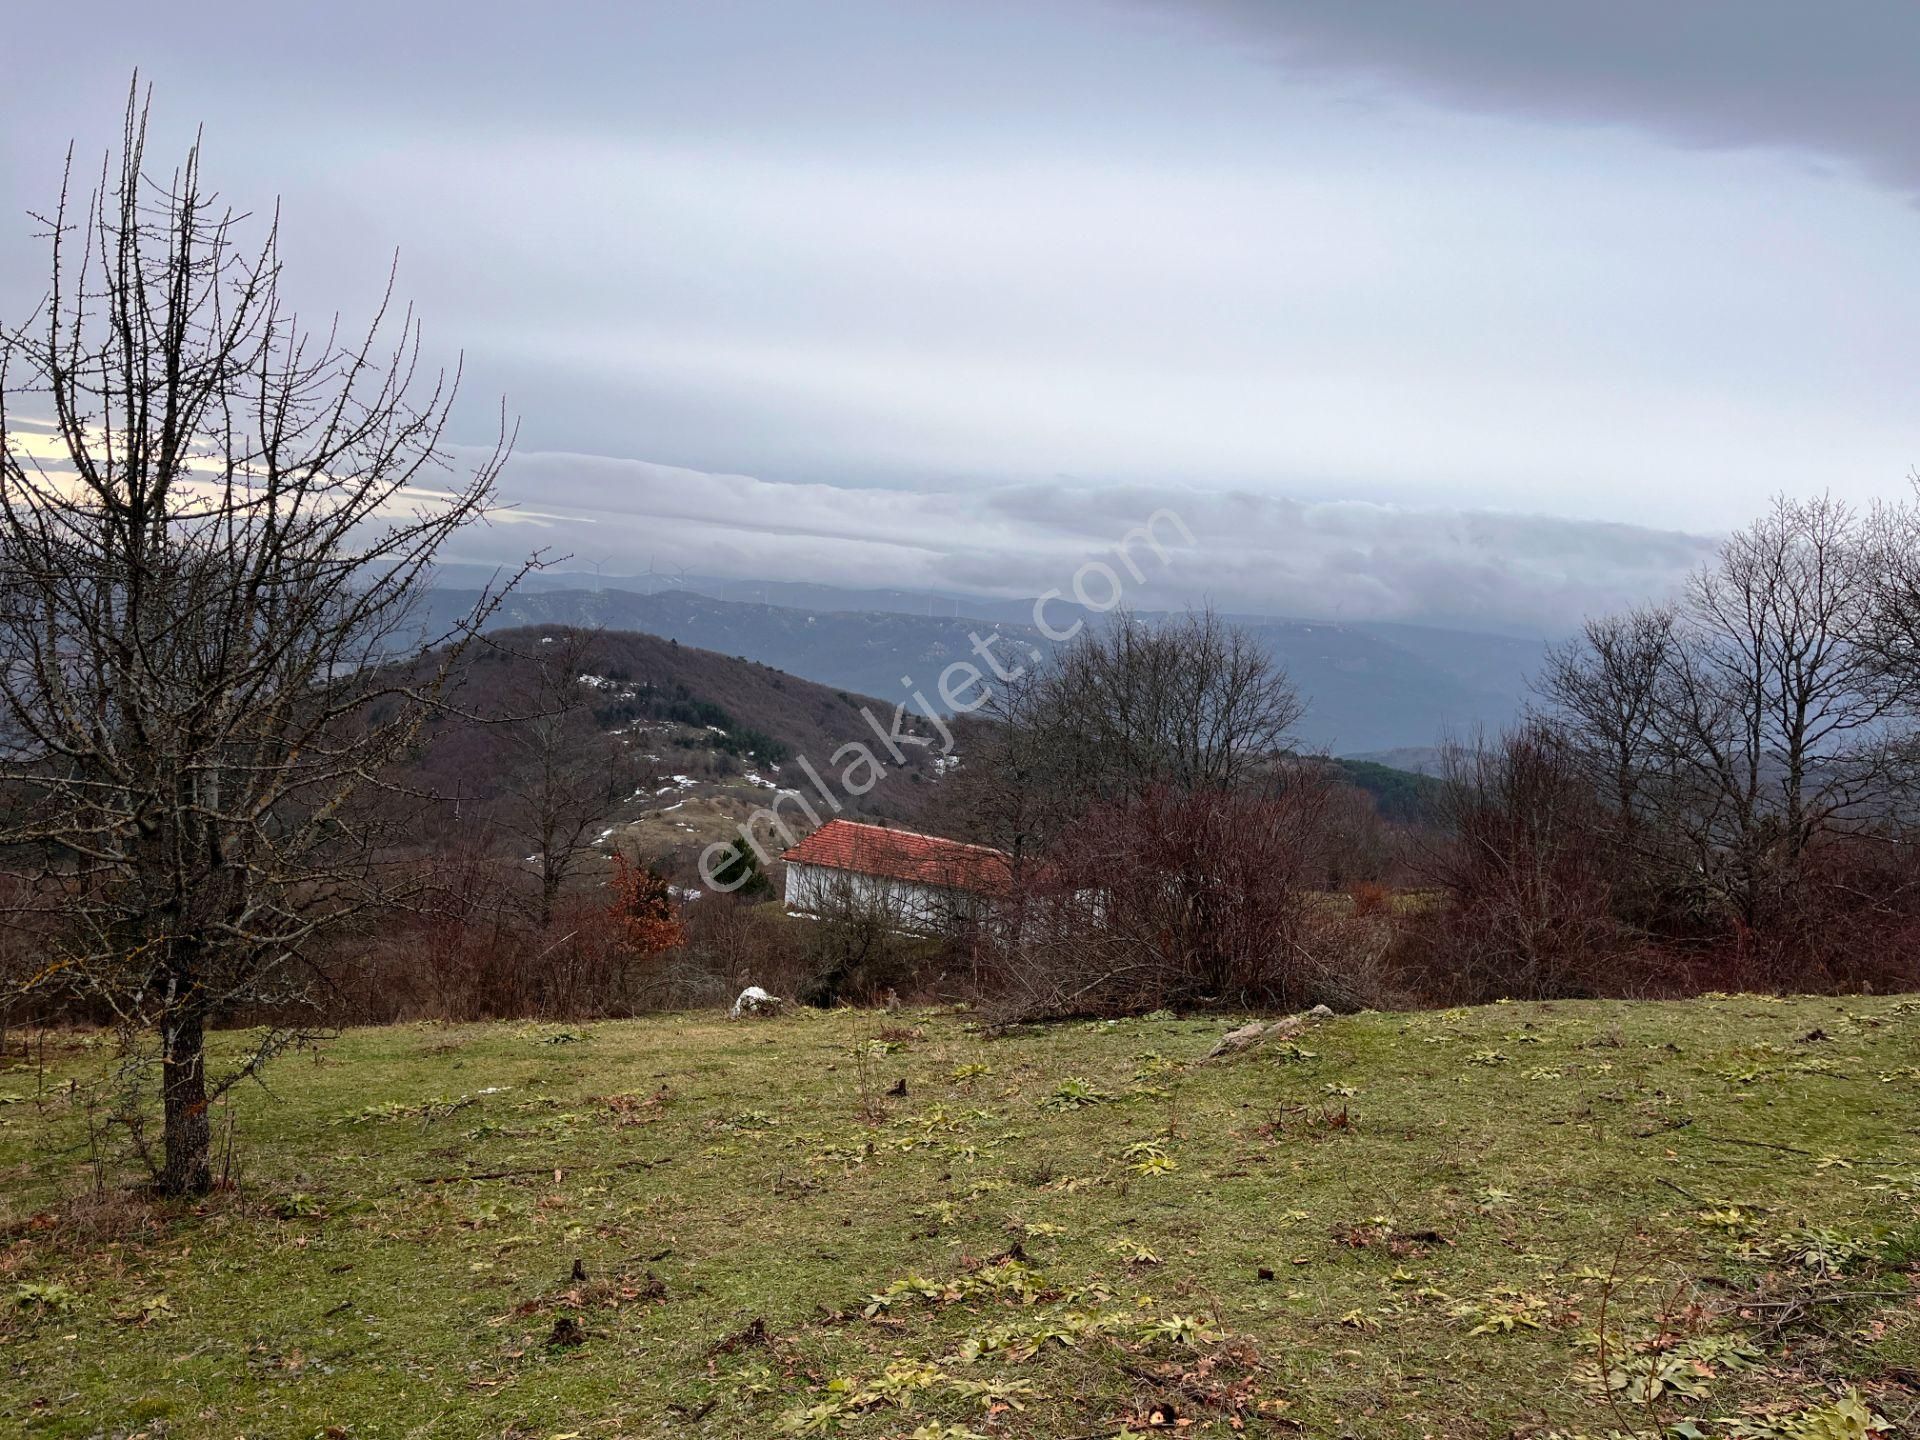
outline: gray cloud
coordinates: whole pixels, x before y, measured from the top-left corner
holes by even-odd
[[[1347,4],[1297,0],[1179,0],[1169,8],[1184,16],[1210,16],[1256,47],[1263,58],[1301,74],[1328,69],[1376,75],[1385,89],[1421,93],[1444,105],[1590,124],[1625,124],[1649,128],[1691,145],[1786,147],[1858,162],[1884,181],[1910,193],[1920,192],[1920,8],[1901,0],[1854,0],[1835,6],[1788,0],[1614,0],[1599,4],[1555,4],[1532,0],[1378,0]]]
[[[1084,572],[1087,597],[1104,605],[1115,583],[1128,603],[1147,610],[1210,601],[1229,611],[1290,618],[1405,621],[1551,636],[1567,633],[1584,618],[1669,592],[1715,549],[1712,538],[1630,525],[1461,508],[1308,501],[1247,491],[1220,492],[1178,486],[1063,482],[955,490],[781,482],[608,456],[538,451],[513,454],[501,475],[498,504],[484,521],[459,534],[443,561],[510,571],[536,553],[556,572],[613,577],[689,572],[735,580],[788,581],[1024,601],[1051,588],[1071,597]],[[72,473],[49,427],[29,416],[15,424],[50,475]],[[484,463],[486,452],[453,447],[454,466]]]

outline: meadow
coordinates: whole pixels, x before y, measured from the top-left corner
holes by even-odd
[[[1233,1019],[1164,1016],[988,1033],[966,1011],[807,1012],[738,1023],[705,1012],[586,1024],[418,1024],[346,1031],[279,1063],[215,1114],[225,1187],[198,1203],[161,1202],[139,1191],[101,1097],[112,1038],[79,1031],[14,1038],[0,1092],[0,1433],[40,1437],[730,1436],[1103,1437],[1162,1429],[1193,1435],[1862,1437],[1911,1432],[1920,1419],[1920,1000],[1728,996],[1673,1003],[1561,1002],[1327,1019],[1224,1059],[1206,1059]]]

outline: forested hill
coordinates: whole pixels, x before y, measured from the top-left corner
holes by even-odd
[[[819,793],[808,766],[834,787],[834,798],[850,815],[934,828],[942,826],[940,736],[932,725],[908,712],[902,728],[933,742],[927,746],[903,745],[896,763],[866,715],[889,727],[896,721],[894,703],[824,686],[754,662],[638,632],[605,631],[583,637],[554,625],[492,632],[466,655],[453,677],[456,714],[440,721],[410,780],[422,791],[456,800],[465,844],[493,824],[491,846],[520,855],[536,847],[524,824],[525,797],[538,789],[542,764],[558,764],[581,791],[602,770],[626,777],[591,829],[597,848],[609,854],[617,844],[650,856],[687,858],[711,840],[732,838],[743,820],[783,791],[796,792],[823,818],[834,812]],[[1341,780],[1370,795],[1383,819],[1415,823],[1429,816],[1433,780],[1378,764],[1336,761]],[[886,768],[883,780],[868,794],[851,795],[836,785],[835,753],[852,740],[865,743]],[[461,715],[534,716],[559,706],[570,707],[563,734],[544,752],[515,724],[469,725]],[[539,688],[541,667],[551,672],[548,689]],[[968,736],[960,734],[960,763],[964,765]],[[787,801],[790,822],[805,815]]]
[[[908,717],[903,728],[934,739],[928,747],[901,746],[902,761],[885,752],[863,710],[890,726],[895,718],[892,703],[836,690],[748,661],[636,632],[603,632],[584,637],[550,625],[494,632],[468,650],[452,676],[452,709],[439,720],[407,779],[410,789],[442,799],[433,812],[447,842],[528,858],[541,849],[537,811],[550,802],[565,814],[591,814],[585,838],[604,857],[618,848],[653,859],[688,863],[708,842],[737,838],[740,825],[762,807],[778,801],[789,822],[805,831],[807,806],[824,819],[836,803],[849,815],[913,825],[937,789],[939,740],[931,724]],[[849,741],[863,741],[883,760],[885,775],[868,793],[854,795],[833,782],[843,768],[831,758]],[[824,800],[807,769],[809,765],[833,787],[833,801]]]

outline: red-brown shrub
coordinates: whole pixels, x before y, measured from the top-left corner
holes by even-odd
[[[1306,885],[1327,788],[1306,770],[1271,793],[1211,789],[1187,792],[1156,786],[1129,803],[1094,808],[1062,836],[1044,862],[1025,875],[999,929],[1000,971],[1012,992],[1006,999],[1015,1014],[1038,1015],[1138,1013],[1163,1008],[1282,1006],[1315,1003],[1325,992],[1325,978],[1300,943],[1304,914],[1313,901]]]
[[[1454,757],[1447,781],[1446,820],[1450,830],[1427,855],[1429,877],[1446,891],[1443,903],[1416,911],[1398,948],[1397,964],[1404,981],[1416,992],[1446,1003],[1616,993],[1633,971],[1637,942],[1615,918],[1616,854],[1602,841],[1606,823],[1594,796],[1555,737],[1544,730],[1526,730]]]
[[[1392,889],[1387,886],[1372,882],[1358,882],[1349,887],[1349,895],[1352,905],[1352,913],[1356,918],[1392,913],[1394,904]]]

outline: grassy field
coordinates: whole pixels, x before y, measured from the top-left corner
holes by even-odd
[[[413,1026],[345,1033],[234,1098],[240,1185],[194,1206],[162,1206],[96,1179],[88,1141],[91,1085],[112,1057],[105,1040],[51,1036],[43,1057],[0,1073],[0,1433],[39,1436],[626,1436],[1106,1437],[1164,1422],[1190,1435],[1843,1437],[1917,1432],[1920,1380],[1920,1001],[1728,998],[1671,1004],[1570,1003],[1338,1018],[1225,1062],[1200,1063],[1228,1022],[1162,1017],[986,1037],[960,1013],[803,1013],[739,1024],[702,1014],[583,1026]]]

